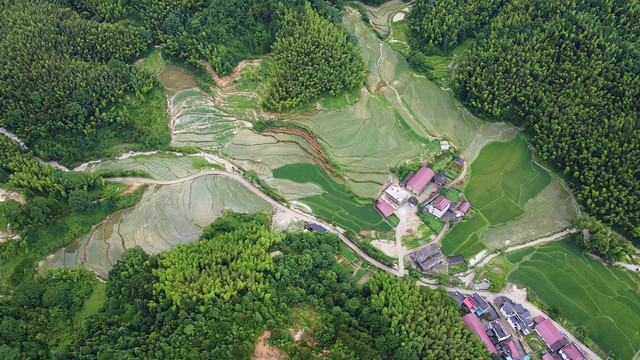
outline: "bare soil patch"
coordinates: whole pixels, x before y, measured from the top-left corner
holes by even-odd
[[[288,359],[288,356],[281,350],[271,346],[268,342],[271,334],[271,330],[266,330],[258,339],[255,350],[252,360],[273,360]]]
[[[19,193],[3,189],[0,189],[0,202],[8,201],[9,200],[13,200],[18,202],[22,204],[24,204],[26,201],[23,195],[19,194]]]
[[[327,156],[323,148],[319,143],[316,137],[301,128],[279,127],[269,127],[264,131],[268,131],[276,133],[284,133],[299,136],[306,140],[312,150],[310,150],[302,146],[300,147],[311,156],[315,162],[326,170],[331,176],[335,176],[337,170],[327,160]]]

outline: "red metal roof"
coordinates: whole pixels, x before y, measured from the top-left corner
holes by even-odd
[[[411,188],[418,193],[421,192],[432,179],[435,174],[430,168],[426,167],[422,167],[407,183],[407,187]]]
[[[548,354],[544,354],[542,357],[542,360],[554,360],[552,356],[551,355],[547,353]]]
[[[513,358],[517,358],[521,356],[520,355],[513,341],[511,340],[509,340],[504,343],[509,349],[511,353],[511,357]]]
[[[388,217],[394,213],[394,209],[384,200],[380,200],[376,206],[376,207],[382,214],[385,218]]]
[[[471,206],[469,202],[465,201],[461,202],[458,208],[458,210],[464,213],[465,213],[469,210]]]
[[[442,196],[440,196],[440,198],[438,202],[430,204],[432,205],[432,206],[440,211],[445,211],[447,208],[451,203],[452,202],[448,199]]]
[[[467,327],[475,332],[485,344],[490,352],[493,354],[497,354],[497,350],[490,340],[485,330],[482,326],[475,313],[469,313],[471,314],[463,315],[462,319],[464,323]]]
[[[536,325],[535,329],[548,346],[551,346],[558,341],[564,338],[560,332],[555,326],[549,319],[546,319]]]
[[[540,315],[541,316],[537,316],[534,320],[536,324],[538,324],[545,320],[545,318],[544,317]]]
[[[464,306],[465,305],[470,309],[474,308],[474,304],[473,303],[469,298],[465,298],[463,302]]]
[[[570,360],[585,360],[584,356],[582,354],[573,342],[562,349],[560,351],[564,353],[566,357]]]

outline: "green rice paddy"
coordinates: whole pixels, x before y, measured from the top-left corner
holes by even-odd
[[[464,189],[465,197],[478,212],[475,218],[458,224],[446,234],[442,241],[443,251],[448,254],[457,254],[472,255],[486,248],[494,249],[525,242],[552,234],[569,226],[567,218],[576,217],[578,209],[570,193],[558,179],[552,176],[544,169],[533,162],[532,155],[527,142],[520,135],[509,142],[492,142],[484,147],[477,158],[469,168],[470,178]]]
[[[507,259],[518,267],[509,276],[509,281],[525,285],[535,292],[541,301],[553,308],[559,309],[563,316],[578,326],[583,326],[588,329],[589,335],[594,340],[615,359],[631,360],[640,348],[640,276],[636,273],[607,266],[590,258],[581,252],[580,248],[570,238],[562,241],[554,242],[508,254]]]
[[[383,230],[390,230],[391,226],[383,221],[382,217],[373,206],[359,206],[351,194],[349,194],[344,186],[339,184],[332,178],[318,165],[301,163],[286,165],[274,170],[272,175],[276,178],[286,179],[298,183],[314,183],[325,191],[320,195],[309,196],[298,199],[310,207],[315,214],[330,221],[334,221],[341,226],[351,229],[357,232],[364,228],[373,228]]]

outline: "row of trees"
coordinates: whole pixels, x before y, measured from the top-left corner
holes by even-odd
[[[579,218],[571,220],[572,226],[577,229],[582,231],[577,236],[579,243],[585,251],[598,255],[611,263],[619,261],[623,262],[628,261],[628,256],[633,257],[636,255],[635,250],[631,243],[611,230],[611,228],[605,225],[594,217],[583,214]]]
[[[206,229],[201,241],[187,244],[157,255],[148,255],[139,248],[128,249],[109,274],[105,305],[98,314],[87,319],[77,331],[63,331],[59,342],[41,344],[50,350],[37,352],[40,358],[109,358],[251,359],[257,337],[267,329],[271,330],[271,343],[283,349],[291,359],[412,359],[427,358],[450,359],[490,359],[489,354],[477,337],[462,324],[456,302],[442,290],[437,291],[415,286],[412,280],[377,274],[363,286],[357,285],[352,275],[335,258],[340,240],[335,235],[312,233],[287,233],[279,235],[269,229],[270,219],[263,214],[246,215],[227,213]],[[23,289],[17,289],[11,302],[0,303],[0,313],[5,314],[0,325],[0,331],[23,319],[24,313],[42,307],[42,302],[20,303],[24,312],[6,312],[8,306],[16,307]],[[0,351],[29,357],[29,339],[37,334],[27,327],[19,341],[13,337],[0,337]],[[295,342],[287,329],[301,324],[292,314],[301,311],[308,313],[315,320],[304,336],[315,341]],[[41,339],[49,339],[51,332],[38,328]],[[279,248],[283,253],[272,258],[269,252]]]
[[[279,112],[302,104],[323,93],[334,95],[343,90],[347,90],[362,85],[366,71],[363,60],[356,47],[351,43],[343,29],[322,17],[307,4],[302,12],[287,10],[273,45],[271,73],[267,81],[263,105],[268,109]]]
[[[587,212],[633,238],[635,243],[640,243],[640,110],[640,52],[637,47],[640,35],[640,1],[632,1],[603,3],[586,0],[559,1],[555,0],[526,1],[512,0],[505,3],[482,31],[473,47],[466,55],[456,77],[455,92],[468,107],[485,118],[497,121],[508,121],[524,127],[543,161],[548,161],[562,173],[573,189],[577,199]],[[412,29],[433,19],[419,12],[414,12]],[[420,46],[425,38],[412,33],[413,42]],[[464,17],[457,17],[456,27],[466,27]],[[446,16],[451,12],[440,8],[437,16]],[[431,3],[429,10],[434,11],[439,8]],[[454,39],[447,44],[456,44]]]

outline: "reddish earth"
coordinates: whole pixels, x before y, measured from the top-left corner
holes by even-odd
[[[280,127],[268,127],[266,131],[289,134],[299,136],[305,139],[309,145],[310,150],[303,146],[300,147],[310,155],[317,164],[321,166],[331,175],[335,175],[337,170],[327,160],[327,156],[324,150],[316,138],[306,131],[300,128]]]
[[[281,350],[271,346],[268,342],[271,334],[271,330],[266,330],[258,339],[255,350],[252,360],[273,360],[288,359],[288,356]]]

